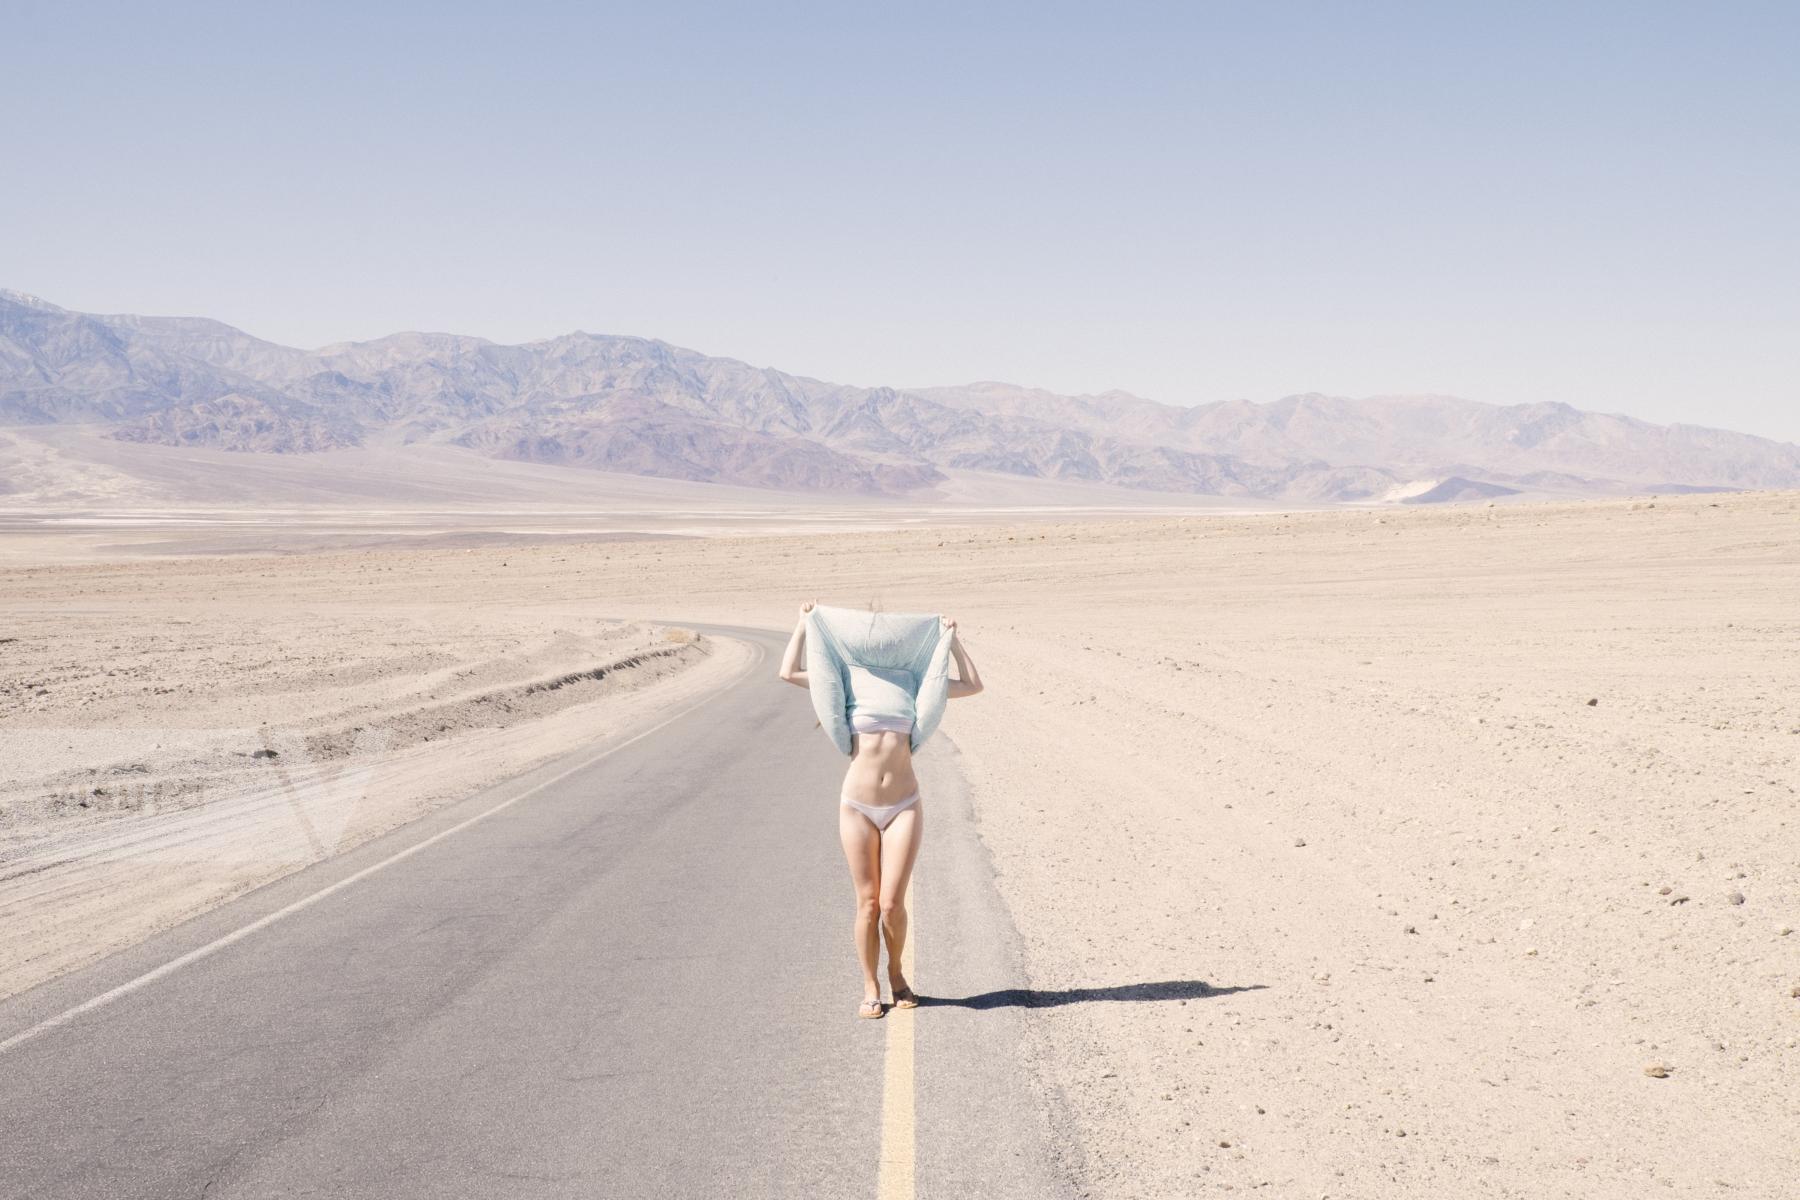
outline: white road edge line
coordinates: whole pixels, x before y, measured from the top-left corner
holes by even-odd
[[[0,1055],[6,1052],[172,974],[321,901],[382,870],[401,861],[512,806],[668,726],[718,697],[717,691],[685,707],[655,725],[490,808],[340,880],[65,1011],[44,1020],[0,1042]],[[762,662],[767,652],[756,643],[746,643],[757,652],[746,669],[745,674]]]

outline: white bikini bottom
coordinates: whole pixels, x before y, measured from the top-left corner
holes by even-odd
[[[872,822],[878,830],[883,830],[902,812],[914,806],[919,801],[919,794],[916,789],[900,801],[887,805],[869,805],[854,801],[846,797],[841,797],[841,804],[862,814]]]

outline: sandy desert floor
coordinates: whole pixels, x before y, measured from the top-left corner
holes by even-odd
[[[956,615],[990,686],[950,709],[943,732],[960,749],[1000,887],[1026,943],[1033,988],[1033,1066],[1077,1181],[1094,1197],[1165,1197],[1263,1189],[1282,1197],[1491,1197],[1792,1196],[1800,1165],[1800,620],[1800,495],[1760,494],[1608,502],[979,525],[878,532],[80,562],[44,540],[0,546],[1,664],[6,685],[0,731],[193,711],[196,725],[221,720],[202,698],[219,672],[317,682],[373,656],[389,613],[406,616],[375,690],[532,650],[534,671],[597,656],[606,637],[647,637],[651,621],[720,621],[788,627],[800,598]],[[128,703],[105,674],[141,666],[129,686],[178,690]],[[337,622],[353,632],[354,653],[340,660],[321,638]],[[39,697],[16,661],[65,680]],[[610,617],[639,621],[638,634],[611,633]]]

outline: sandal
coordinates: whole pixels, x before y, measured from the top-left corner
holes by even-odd
[[[857,1015],[861,1018],[872,1019],[884,1017],[886,1009],[879,999],[863,1001],[859,1007]]]
[[[893,1007],[897,1009],[912,1009],[918,1007],[918,997],[909,986],[893,990]]]

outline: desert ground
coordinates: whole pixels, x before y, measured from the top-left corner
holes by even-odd
[[[605,723],[638,721],[738,664],[724,639],[693,638],[682,622],[790,626],[801,599],[955,615],[989,686],[945,717],[1036,990],[1065,997],[1030,1012],[1031,1073],[1079,1190],[1096,1197],[1163,1197],[1257,1190],[1292,1197],[1792,1197],[1800,1167],[1800,594],[1800,494],[1753,493],[1550,504],[1084,518],[992,512],[981,521],[671,538],[529,541],[328,549],[253,528],[185,534],[174,523],[125,539],[86,526],[11,528],[0,539],[0,736],[25,747],[48,731],[198,730],[195,743],[133,748],[141,789],[182,813],[182,782],[232,789],[273,761],[249,757],[266,722],[327,770],[367,753],[416,756],[415,784],[361,817],[352,839],[544,758]],[[15,991],[296,865],[267,854],[229,878],[93,876],[55,855],[33,861],[36,899],[11,913],[0,991]],[[87,846],[139,815],[9,762],[0,765],[0,878],[49,846]],[[666,656],[547,691],[532,686],[655,651]],[[93,897],[120,885],[134,898],[128,919]],[[359,748],[356,726],[391,729],[399,742]]]

